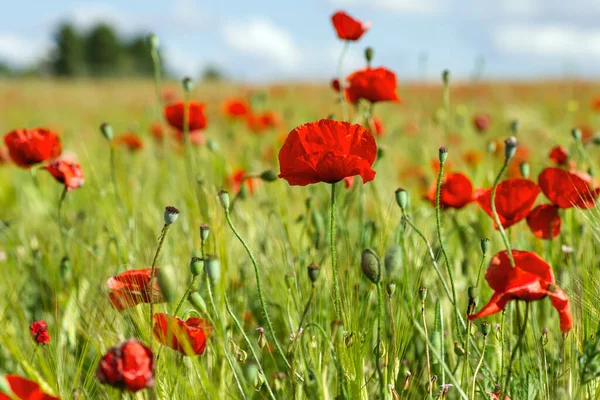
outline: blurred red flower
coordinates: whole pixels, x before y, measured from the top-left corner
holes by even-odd
[[[159,122],[154,122],[150,127],[150,132],[153,137],[157,142],[161,142],[163,140],[164,136],[163,128],[161,123]]]
[[[82,186],[85,181],[81,167],[78,163],[69,161],[65,159],[59,159],[44,167],[59,183],[63,183],[68,191],[74,190]]]
[[[207,342],[213,329],[209,322],[200,318],[189,318],[184,321],[178,318],[162,313],[156,313],[153,317],[154,322],[153,333],[160,343],[173,349],[184,355],[192,356],[193,355],[202,355],[206,348]]]
[[[370,22],[364,23],[355,19],[342,11],[338,11],[332,15],[332,21],[338,37],[343,40],[354,41],[359,40],[366,31],[370,28]]]
[[[532,210],[527,217],[527,223],[532,232],[537,238],[546,239],[551,239],[556,237],[559,235],[561,227],[561,219],[556,206],[547,204],[539,205]]]
[[[250,106],[245,99],[240,99],[236,98],[232,98],[225,101],[223,105],[223,109],[225,116],[232,118],[241,117],[246,115],[250,113]]]
[[[136,392],[145,388],[153,388],[155,384],[154,376],[155,374],[154,356],[151,349],[134,339],[130,339],[119,346],[110,348],[104,356],[100,359],[96,372],[96,376],[99,381],[104,384],[108,384],[116,388],[133,392]]]
[[[30,326],[30,332],[34,340],[39,344],[46,344],[50,343],[50,335],[48,331],[46,322],[43,320],[33,322]]]
[[[355,177],[354,176],[345,177],[344,179],[345,187],[348,189],[352,188],[353,184],[354,186],[354,181]]]
[[[473,195],[473,188],[472,184],[467,176],[461,173],[451,173],[446,176],[441,185],[440,190],[440,207],[444,209],[448,208],[461,209],[474,200]],[[437,187],[436,183],[434,183],[425,197],[435,206],[436,195]]]
[[[261,113],[255,114],[251,113],[247,115],[246,119],[247,125],[250,130],[255,133],[262,133],[269,129],[277,126],[279,122],[279,116],[273,111],[269,111]]]
[[[590,187],[591,179],[588,175],[569,171],[554,167],[550,167],[543,170],[538,179],[539,186],[547,198],[557,207],[565,209],[575,207],[586,209],[593,207],[600,193],[600,188],[594,189]]]
[[[370,121],[371,128],[371,132],[376,133],[374,134],[378,137],[382,137],[385,132],[385,128],[383,124],[382,120],[377,117],[372,117]]]
[[[509,300],[535,301],[540,300],[547,296],[550,296],[552,304],[559,314],[561,332],[566,333],[572,329],[572,317],[567,296],[556,284],[555,278],[551,266],[533,252],[513,250],[512,253],[516,266],[511,266],[507,251],[505,250],[496,254],[491,260],[486,273],[485,278],[489,285],[495,292],[488,303],[477,313],[468,316],[469,320],[473,320],[495,314],[504,309]]]
[[[526,218],[530,211],[541,189],[533,182],[529,180],[520,178],[515,178],[503,181],[497,187],[495,203],[500,222],[505,229]],[[480,206],[489,216],[493,218],[491,203],[491,197],[492,189],[478,191],[475,197]],[[498,228],[494,221],[494,228]]]
[[[568,164],[568,160],[569,156],[568,151],[564,146],[556,146],[551,149],[549,156],[549,157],[554,163],[560,166],[564,166]]]
[[[10,132],[4,136],[4,141],[8,149],[9,155],[15,164],[23,168],[29,168],[34,165],[42,162],[54,159],[60,155],[62,148],[60,137],[55,133],[47,129],[41,128],[33,129],[17,129]]]
[[[334,183],[350,176],[360,175],[365,183],[374,179],[375,171],[371,168],[377,156],[377,147],[373,136],[366,130],[359,125],[328,119],[324,119],[301,125],[290,132],[279,153],[280,172],[279,177],[287,180],[290,185],[298,185],[303,186],[319,182]]]
[[[362,98],[373,103],[386,101],[401,102],[396,92],[397,81],[395,74],[391,71],[383,67],[373,69],[369,67],[355,72],[345,78],[349,85],[346,89],[346,97],[350,103],[355,104]]]
[[[244,179],[246,176],[246,171],[240,168],[236,168],[233,172],[229,177],[228,181],[229,185],[232,189],[232,192],[236,194],[239,193],[242,187],[242,184],[244,184],[249,193],[253,195],[255,188],[255,179],[251,177]]]
[[[38,384],[34,381],[15,375],[5,375],[4,377],[15,397],[10,397],[4,393],[0,393],[0,400],[11,400],[15,399],[26,400],[60,400],[59,397],[52,396],[43,392]]]
[[[600,96],[592,99],[591,104],[591,109],[595,111],[600,111]]]
[[[487,114],[480,113],[475,116],[473,120],[473,125],[477,132],[480,133],[484,133],[488,130],[491,123],[491,117]]]
[[[483,158],[483,154],[479,151],[473,150],[469,150],[463,154],[463,159],[468,166],[472,168],[476,168],[479,165]]]
[[[151,268],[135,270],[129,270],[108,279],[106,283],[110,291],[109,298],[113,306],[119,311],[123,310],[141,303],[150,303],[150,291]],[[158,268],[155,269],[155,278],[153,284],[153,303],[160,303],[165,301],[162,295],[156,279],[158,272]]]
[[[204,134],[202,130],[195,130],[189,132],[189,140],[191,145],[197,146],[201,146],[206,143],[206,139]],[[182,144],[185,142],[184,135],[183,131],[176,131],[174,136],[177,141]]]
[[[207,123],[204,113],[205,104],[203,104],[191,101],[188,105],[188,117],[189,131],[206,129]],[[164,107],[164,114],[169,124],[174,128],[180,131],[184,131],[184,104],[183,100],[178,102]]]
[[[133,133],[127,133],[117,137],[114,141],[115,145],[119,146],[123,146],[132,152],[140,150],[143,148],[143,143],[141,139],[137,134]]]
[[[331,88],[338,94],[341,88],[341,87],[339,79],[335,78],[336,79],[332,79],[331,84]]]

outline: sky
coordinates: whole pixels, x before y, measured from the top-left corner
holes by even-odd
[[[178,76],[196,76],[207,65],[218,65],[228,76],[241,81],[328,80],[337,74],[337,64],[342,45],[335,35],[330,18],[336,10],[344,10],[354,17],[372,23],[372,27],[359,41],[352,44],[344,62],[344,74],[364,66],[363,51],[366,46],[375,48],[374,66],[382,65],[396,72],[400,79],[438,79],[442,70],[449,69],[454,77],[467,80],[472,74],[478,58],[485,60],[483,77],[495,79],[553,78],[568,76],[600,78],[600,0],[268,0],[56,0],[50,1],[22,0],[3,3],[0,19],[0,59],[18,66],[26,66],[47,55],[53,47],[53,32],[60,21],[70,20],[83,31],[98,22],[110,22],[124,36],[151,32],[157,34],[171,70]]]

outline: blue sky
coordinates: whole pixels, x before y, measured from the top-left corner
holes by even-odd
[[[257,81],[280,80],[325,80],[335,76],[337,59],[342,46],[331,27],[330,16],[335,10],[342,9],[362,20],[372,22],[372,27],[359,42],[353,44],[345,64],[345,73],[363,66],[362,51],[367,45],[375,48],[375,65],[383,65],[395,71],[402,80],[420,77],[419,56],[427,53],[427,78],[438,79],[441,70],[448,68],[458,78],[469,78],[478,55],[485,58],[484,76],[491,78],[530,78],[570,76],[599,77],[600,71],[600,0],[336,0],[164,0],[50,1],[22,0],[4,3],[0,24],[0,58],[16,65],[30,64],[51,51],[53,27],[61,20],[71,20],[84,30],[99,21],[111,22],[124,36],[139,32],[156,32],[172,69],[179,75],[196,75],[204,66],[217,64],[235,79]]]

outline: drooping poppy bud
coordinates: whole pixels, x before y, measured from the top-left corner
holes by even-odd
[[[372,47],[368,47],[366,48],[364,53],[367,64],[368,65],[370,65],[374,55],[374,51]]]
[[[270,169],[262,172],[259,177],[260,177],[261,180],[268,182],[273,182],[277,180],[278,180],[278,176],[277,172],[271,169]]]
[[[182,81],[182,85],[185,91],[189,93],[191,91],[193,82],[191,78],[189,77],[184,77]]]
[[[196,292],[192,292],[189,296],[188,299],[194,308],[195,308],[199,311],[204,314],[207,314],[207,307],[205,302],[200,293]]]
[[[481,324],[481,332],[485,338],[486,337],[487,337],[491,331],[491,325],[489,322],[485,321]]]
[[[260,327],[256,328],[256,330],[258,333],[258,337],[257,342],[260,348],[264,348],[266,346],[267,342],[266,336],[265,335],[264,328]]]

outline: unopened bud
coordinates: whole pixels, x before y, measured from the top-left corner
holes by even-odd
[[[201,275],[204,265],[202,258],[196,257],[192,257],[190,263],[190,271],[193,276]]]
[[[370,65],[374,55],[374,51],[372,47],[368,47],[366,48],[365,49],[365,53],[364,51],[365,58],[367,62],[367,65]]]
[[[100,129],[102,134],[109,142],[113,140],[114,136],[114,134],[113,129],[111,125],[107,123],[103,123],[102,125],[101,123]]]
[[[530,164],[524,161],[522,162],[521,162],[519,166],[520,170],[520,175],[521,173],[522,178],[527,179],[529,178],[530,172]]]
[[[171,302],[175,300],[176,294],[176,287],[177,287],[171,267],[166,266],[159,268],[157,276],[160,290],[163,296],[167,302]]]
[[[580,130],[575,128],[576,129],[572,129],[571,134],[573,138],[577,141],[579,141],[581,140],[582,134]]]
[[[508,160],[512,158],[515,155],[518,144],[516,137],[512,136],[511,136],[504,141],[505,145],[505,158]]]
[[[207,307],[205,302],[200,293],[196,292],[192,292],[188,297],[189,302],[193,305],[192,306],[202,313],[207,315]]]
[[[443,146],[439,148],[439,159],[440,163],[444,163],[446,160],[448,155],[448,151],[447,147]]]
[[[189,77],[184,77],[182,81],[182,85],[185,91],[189,93],[191,91],[193,82],[192,83],[192,79]]]
[[[309,278],[313,284],[316,283],[320,273],[320,268],[317,264],[313,263],[311,263],[308,267],[307,269]]]
[[[165,208],[164,215],[164,219],[165,225],[170,225],[176,221],[180,213],[178,209],[172,206],[168,206]]]
[[[481,331],[485,338],[486,337],[487,337],[491,331],[491,325],[489,322],[485,321],[481,324]]]
[[[446,69],[442,71],[442,80],[445,85],[447,85],[449,83],[450,77],[450,71]]]
[[[481,239],[480,244],[481,250],[483,255],[485,255],[488,253],[490,246],[490,239],[486,238],[482,238],[484,239]]]
[[[487,149],[488,153],[495,153],[497,146],[495,141],[492,140],[487,143]]]
[[[208,225],[204,224],[203,224],[199,226],[201,241],[204,242],[208,239],[210,232],[210,228]]]
[[[267,342],[266,336],[265,335],[264,328],[260,327],[256,328],[256,330],[258,333],[258,335],[257,342],[260,348],[264,348],[266,346]]]
[[[230,203],[229,193],[228,192],[224,190],[220,190],[218,193],[218,197],[221,204],[224,210],[228,212],[229,211]]]
[[[391,281],[386,284],[386,290],[389,297],[390,295],[390,297],[394,294],[396,289],[396,284],[393,282]]]
[[[510,122],[509,128],[511,132],[514,137],[518,133],[520,125],[518,120],[514,120]]]
[[[419,289],[418,294],[421,301],[424,302],[427,296],[427,288],[423,286],[422,285]]]
[[[260,175],[260,179],[266,182],[273,182],[277,180],[278,180],[278,175],[276,171],[271,169],[263,171]]]
[[[207,255],[204,261],[204,269],[206,274],[212,283],[214,284],[218,282],[220,278],[220,274],[221,268],[220,262],[218,258],[212,255]]]
[[[370,249],[367,249],[362,252],[361,261],[361,266],[364,274],[371,282],[376,284],[379,282],[381,273],[380,265],[380,261],[376,254]]]
[[[395,195],[396,201],[401,210],[405,210],[407,206],[408,202],[408,193],[405,189],[401,188],[399,188],[395,191]]]

